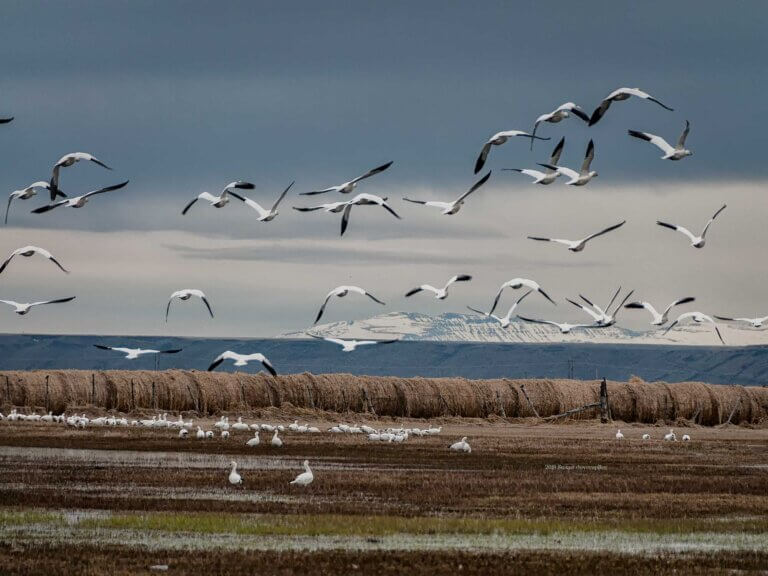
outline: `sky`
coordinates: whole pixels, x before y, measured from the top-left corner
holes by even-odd
[[[519,276],[535,279],[561,303],[556,309],[542,299],[527,299],[526,314],[560,321],[585,319],[562,299],[582,294],[605,303],[619,284],[661,307],[681,296],[695,296],[697,310],[724,315],[766,315],[768,177],[766,120],[761,108],[768,78],[764,42],[768,8],[762,1],[722,2],[387,2],[39,2],[3,1],[4,32],[0,39],[0,116],[16,116],[12,123],[0,126],[0,185],[6,194],[49,176],[53,163],[67,152],[86,151],[115,168],[111,172],[83,163],[62,171],[61,186],[70,196],[129,178],[126,189],[96,198],[83,209],[30,214],[45,198],[13,202],[8,225],[0,230],[0,255],[29,243],[49,249],[72,273],[66,276],[42,259],[17,259],[0,277],[0,298],[25,302],[77,295],[71,304],[36,309],[24,318],[0,308],[1,332],[77,333],[265,337],[309,327],[328,290],[340,284],[362,285],[388,304],[384,307],[351,296],[328,306],[327,321],[348,320],[401,309],[436,314],[489,306],[500,283]],[[572,100],[590,113],[609,92],[621,86],[640,87],[674,109],[673,113],[635,98],[617,104],[591,129],[575,117],[538,130],[550,142],[511,141],[490,153],[491,178],[454,217],[401,201],[402,197],[451,201],[472,185],[474,160],[487,137],[503,129],[530,130],[536,117]],[[339,215],[295,212],[290,207],[339,200],[335,195],[299,197],[295,193],[338,184],[391,159],[393,166],[357,189],[388,197],[402,221],[375,207],[355,208],[346,236],[339,238]],[[595,141],[598,177],[586,187],[533,186],[527,177],[501,168],[536,167],[564,135],[563,164],[578,168],[589,138]],[[249,196],[268,206],[291,180],[297,182],[274,221],[260,224],[242,203],[217,210],[199,203],[184,217],[182,207],[203,190],[214,193],[237,178],[256,184]],[[692,126],[688,142],[695,155],[680,162],[660,161],[660,150],[626,135],[631,127],[676,141],[686,119]],[[561,247],[527,241],[526,235],[578,238],[625,219],[628,225],[574,255]],[[699,230],[722,203],[728,205],[710,231],[706,248],[695,251],[681,235],[654,225],[657,218]],[[458,272],[475,276],[440,303],[423,294],[405,300],[405,291],[422,283],[440,284]],[[217,314],[212,321],[198,303],[176,304],[166,325],[163,312],[171,291],[193,287],[206,291]],[[644,313],[627,310],[621,324],[638,330],[648,323]]]

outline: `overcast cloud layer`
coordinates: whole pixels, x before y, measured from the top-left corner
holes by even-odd
[[[52,163],[67,151],[89,151],[115,168],[114,173],[83,164],[62,171],[62,188],[72,195],[126,178],[127,189],[96,199],[83,210],[59,210],[39,216],[28,214],[42,199],[13,203],[9,226],[0,231],[0,254],[29,243],[49,248],[73,273],[67,277],[46,262],[25,259],[12,263],[0,279],[0,298],[23,301],[77,295],[77,301],[16,317],[8,307],[0,308],[0,330],[7,332],[87,332],[263,337],[307,326],[328,289],[343,283],[362,284],[388,303],[386,310],[463,311],[466,305],[487,306],[500,282],[519,275],[534,278],[559,299],[583,293],[604,302],[619,284],[660,305],[691,294],[706,313],[765,315],[768,178],[763,97],[768,79],[764,42],[768,11],[763,2],[632,3],[451,2],[129,3],[3,2],[4,33],[0,39],[0,116],[15,115],[15,122],[0,127],[0,185],[6,193],[49,175]],[[348,234],[340,240],[338,215],[296,213],[289,207],[338,199],[288,197],[276,221],[261,224],[240,205],[217,210],[198,204],[183,218],[180,209],[203,189],[215,192],[232,179],[255,181],[254,199],[269,205],[291,179],[297,192],[339,183],[390,159],[394,167],[366,183],[364,190],[389,197],[403,221],[375,208],[355,209]],[[451,218],[399,198],[453,199],[473,184],[473,163],[486,137],[500,129],[530,129],[535,117],[570,99],[591,111],[607,93],[620,86],[639,86],[676,109],[673,113],[637,99],[615,105],[598,125],[588,129],[578,118],[540,128],[540,135],[553,137],[530,152],[526,142],[510,142],[490,154],[491,181]],[[559,136],[567,137],[562,163],[577,168],[589,138],[595,139],[597,179],[586,188],[538,187],[501,167],[532,167],[545,160]],[[681,162],[661,162],[659,150],[625,135],[627,128],[651,131],[674,142],[687,118],[693,124],[688,143],[696,155]],[[623,219],[629,224],[578,254],[524,239],[528,234],[577,238]],[[713,226],[705,250],[691,249],[683,237],[654,225],[657,218],[699,229],[723,202],[729,206]],[[162,320],[168,293],[183,287],[199,287],[209,294],[218,315],[212,322],[194,302],[177,306],[168,325]],[[438,284],[457,272],[476,275],[441,304],[424,296],[404,300],[405,290],[423,282]],[[380,314],[382,307],[349,298],[328,309],[328,321]],[[581,319],[577,310],[528,299],[529,313],[559,320]],[[632,311],[623,318],[629,328],[643,327],[646,315]]]

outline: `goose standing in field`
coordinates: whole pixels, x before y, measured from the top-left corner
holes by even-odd
[[[18,256],[27,257],[31,257],[36,254],[38,254],[49,260],[65,273],[69,273],[52,255],[51,253],[44,249],[39,247],[28,245],[14,250],[0,266],[0,274],[2,273],[14,257]]]
[[[188,436],[188,430],[183,428],[181,429],[180,429],[178,433],[178,437],[181,439],[186,439]]]
[[[254,434],[254,437],[249,439],[246,443],[247,446],[252,447],[258,446],[260,443],[259,433],[257,430]]]
[[[448,294],[448,288],[453,284],[457,282],[467,282],[473,280],[471,275],[462,274],[460,275],[456,275],[449,279],[443,287],[437,288],[428,284],[424,284],[410,290],[405,295],[405,297],[409,297],[423,291],[429,291],[434,293],[436,299],[443,300],[447,298]]]
[[[0,300],[0,302],[14,307],[15,308],[14,312],[19,315],[26,315],[34,307],[42,305],[64,303],[69,302],[75,299],[75,296],[71,297],[53,300],[28,303],[23,303],[7,300]]]
[[[553,321],[535,319],[518,315],[517,317],[525,322],[542,324],[554,326],[554,327],[558,328],[561,334],[569,334],[572,330],[582,328],[600,328],[604,327],[597,324],[580,324],[560,323]]]
[[[342,352],[351,352],[355,351],[357,347],[362,346],[381,344],[388,344],[397,342],[401,339],[379,340],[367,340],[345,339],[319,336],[311,333],[307,333],[310,337],[336,344],[342,347]]]
[[[676,436],[673,430],[674,429],[670,429],[669,433],[664,436],[664,440],[667,441],[676,441]]]
[[[308,460],[304,460],[303,465],[305,471],[297,476],[290,484],[302,486],[307,486],[313,482],[314,476],[312,471],[309,466]]]
[[[617,440],[621,440],[624,439],[624,436],[620,429],[616,432],[615,438],[616,437]]]
[[[54,209],[60,206],[65,206],[71,208],[80,208],[84,207],[92,196],[103,193],[118,190],[124,188],[130,181],[124,181],[122,183],[94,190],[82,195],[64,199],[38,208],[31,211],[32,213],[37,214],[44,213]]]
[[[237,464],[235,461],[231,461],[230,466],[231,464],[231,470],[228,477],[229,483],[233,485],[241,485],[243,481],[241,475],[237,471]]]
[[[553,305],[557,305],[548,294],[542,289],[538,283],[532,280],[523,278],[515,278],[508,281],[501,285],[496,295],[493,303],[488,313],[490,316],[494,312],[500,300],[503,291],[507,288],[511,288],[514,290],[520,289],[524,286],[539,293],[552,303]]]
[[[230,435],[230,432],[227,430],[222,430],[220,434],[222,439],[228,439]]]
[[[249,425],[245,423],[242,421],[242,417],[238,417],[237,422],[233,423],[231,427],[234,431],[246,431],[250,429]]]
[[[672,308],[684,304],[690,303],[695,301],[695,297],[686,297],[672,302],[669,306],[660,313],[655,309],[651,303],[643,301],[631,302],[625,305],[625,308],[630,309],[646,309],[652,316],[651,326],[661,326],[667,323],[668,319],[668,315]]]
[[[246,197],[245,196],[243,202],[257,212],[258,216],[257,220],[260,222],[267,222],[271,221],[279,214],[277,208],[284,198],[295,182],[295,181],[289,184],[284,190],[269,210],[264,209],[263,207],[256,202]]]
[[[575,186],[583,186],[589,183],[593,178],[598,176],[597,172],[591,169],[591,164],[594,159],[594,144],[592,139],[588,144],[583,162],[579,172],[563,166],[550,164],[540,163],[539,165],[551,170],[553,170],[571,179],[564,184]]]
[[[467,308],[473,312],[499,322],[503,329],[507,328],[511,323],[511,317],[523,299],[533,292],[533,290],[529,290],[522,295],[517,301],[512,304],[505,316],[500,317],[491,313],[484,312],[468,306]]]
[[[225,186],[218,197],[208,192],[202,192],[185,206],[181,214],[185,215],[194,204],[199,200],[208,201],[210,205],[216,208],[221,208],[227,205],[230,201],[230,196],[234,197],[245,202],[245,198],[233,190],[251,190],[255,188],[254,184],[244,181],[234,181]]]
[[[275,428],[274,433],[270,443],[272,447],[274,447],[279,448],[283,446],[283,442],[281,438],[278,437],[278,432],[280,432],[276,429]]]
[[[471,453],[471,447],[467,441],[467,437],[462,437],[460,441],[453,444],[448,448],[453,451],[457,451],[467,453]]]
[[[197,426],[196,439],[200,440],[205,439],[206,435],[202,428],[199,426]]]
[[[167,304],[165,320],[168,321],[168,317],[172,301],[176,298],[182,301],[187,301],[193,296],[200,298],[205,305],[211,317],[214,318],[214,314],[210,304],[205,294],[200,289],[183,289],[172,293]]]
[[[324,189],[300,193],[300,195],[315,195],[336,192],[344,194],[348,194],[354,191],[357,186],[357,184],[363,180],[387,170],[393,163],[393,160],[387,163],[370,170],[364,174],[344,183]]]
[[[665,330],[664,335],[665,335],[681,322],[690,319],[697,323],[701,323],[706,322],[712,324],[715,331],[722,344],[725,345],[724,340],[714,319],[707,315],[697,311],[693,312],[682,313],[675,321],[671,323],[669,327]]]
[[[716,319],[729,322],[743,322],[748,324],[754,328],[761,328],[766,321],[768,321],[768,316],[751,318],[743,317],[737,317],[737,318],[714,315]]]
[[[381,305],[385,305],[385,303],[377,298],[373,295],[362,288],[357,286],[343,285],[335,288],[327,294],[313,324],[317,324],[323,315],[329,301],[334,297],[342,298],[346,296],[351,292],[361,295],[366,296],[375,302]]]
[[[640,90],[639,88],[628,88],[624,87],[613,91],[606,97],[594,111],[589,121],[589,126],[593,126],[602,118],[613,102],[617,102],[626,100],[633,96],[654,102],[666,110],[673,111],[673,109],[667,106],[660,101],[649,94]]]
[[[14,199],[26,200],[36,196],[39,190],[51,190],[49,182],[39,181],[31,184],[25,188],[12,192],[9,196],[6,210],[4,223],[7,224],[8,216],[11,203]],[[56,190],[54,196],[60,195],[65,196],[60,190]],[[55,196],[54,198],[51,200],[55,200]]]
[[[534,128],[532,133],[535,137],[539,125],[543,122],[554,124],[560,122],[564,119],[569,118],[573,114],[588,124],[591,118],[584,112],[582,108],[572,102],[566,102],[551,112],[539,116],[534,123]],[[531,150],[533,147],[534,140],[531,139]]]
[[[270,361],[261,353],[254,353],[247,355],[240,354],[230,351],[225,351],[214,360],[208,368],[208,371],[213,371],[222,363],[226,360],[233,360],[235,366],[245,366],[251,361],[259,361],[265,369],[273,376],[277,376],[277,373]]]
[[[545,172],[533,169],[504,168],[502,171],[513,171],[522,173],[533,178],[533,184],[547,185],[552,183],[562,174],[555,169],[547,168]],[[563,136],[553,150],[549,160],[549,165],[555,166],[559,164],[561,154],[563,149],[565,139]]]
[[[341,229],[340,236],[343,236],[348,226],[350,216],[352,207],[356,205],[360,206],[375,205],[381,206],[398,219],[402,219],[387,203],[387,197],[383,198],[372,194],[362,193],[357,195],[351,200],[347,202],[342,214]]]
[[[688,442],[692,439],[691,438],[688,434],[684,434],[682,437],[682,441],[684,442]]]
[[[690,239],[692,247],[700,249],[704,247],[706,243],[706,235],[709,228],[717,217],[727,206],[725,203],[722,207],[717,210],[713,216],[709,219],[700,236],[696,236],[685,227],[675,225],[660,221],[656,221],[657,225],[677,231],[681,233]]]
[[[561,244],[567,247],[568,250],[575,253],[580,252],[585,248],[587,242],[593,239],[608,233],[621,227],[626,223],[626,219],[621,222],[616,224],[578,240],[570,240],[564,239],[528,236],[528,239],[538,241],[551,242]]]
[[[551,139],[548,137],[544,138],[530,134],[524,131],[516,130],[509,130],[496,133],[485,142],[476,161],[474,172],[476,174],[481,171],[486,162],[487,158],[492,146],[499,146],[505,144],[511,137],[524,137],[532,139],[547,140]]]
[[[642,439],[645,441],[650,440],[651,438],[650,434],[646,433],[642,435]]]
[[[402,198],[405,201],[437,208],[441,210],[443,215],[453,215],[459,212],[468,196],[485,184],[490,177],[492,171],[490,171],[474,184],[470,189],[455,200],[451,202],[429,201],[415,200],[407,198]]]
[[[661,158],[675,161],[680,160],[688,156],[692,156],[693,152],[685,148],[685,142],[690,130],[690,123],[686,120],[685,128],[681,134],[675,147],[671,146],[664,138],[653,134],[632,130],[628,130],[629,135],[651,143],[663,151],[664,155]]]
[[[72,166],[81,161],[88,161],[98,165],[108,170],[113,170],[111,168],[90,154],[82,152],[76,152],[65,155],[59,159],[53,168],[49,188],[51,201],[54,201],[57,195],[65,196],[59,188],[59,175],[60,169]]]
[[[115,351],[125,355],[125,359],[133,360],[139,358],[140,356],[152,354],[175,354],[181,352],[183,349],[156,350],[152,349],[145,349],[137,348],[135,349],[123,347],[112,347],[98,344],[94,344],[94,347],[103,350]]]

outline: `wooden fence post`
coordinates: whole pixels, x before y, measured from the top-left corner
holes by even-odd
[[[95,405],[95,373],[92,373],[91,378],[92,382],[91,395],[91,402],[90,400],[91,405]]]
[[[731,423],[731,421],[734,415],[737,411],[741,404],[741,398],[739,398],[733,408],[726,422],[725,423],[726,425]]]
[[[13,405],[11,394],[10,381],[8,376],[6,374],[5,378],[6,380],[6,390],[7,402],[12,405]]]
[[[608,400],[607,383],[606,379],[603,377],[600,388],[600,415],[601,423],[608,423],[611,419],[611,414]]]
[[[45,412],[47,413],[49,410],[49,375],[46,375],[45,382]]]
[[[496,393],[497,403],[499,412],[501,416],[501,417],[506,418],[506,414],[503,402],[501,399],[501,397],[500,393],[497,389]]]
[[[532,410],[537,418],[541,418],[541,417],[530,399],[525,389],[525,385],[521,383],[520,388],[523,393],[523,394],[526,399],[529,406]]]
[[[151,386],[151,400],[152,408],[156,410],[157,409],[156,388],[155,381],[152,381]]]
[[[135,387],[133,379],[132,378],[130,382],[131,384],[131,410],[135,410],[136,406],[135,401]]]
[[[364,400],[365,400],[366,408],[369,411],[375,416],[376,416],[376,412],[370,397],[366,389],[367,388],[361,387],[362,392]]]

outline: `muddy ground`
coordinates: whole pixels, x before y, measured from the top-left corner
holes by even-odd
[[[251,433],[234,431],[229,439],[179,440],[173,430],[91,427],[80,430],[58,424],[0,421],[0,565],[5,573],[25,573],[134,574],[149,571],[151,565],[167,565],[169,574],[199,573],[204,565],[208,574],[371,573],[397,574],[514,573],[714,573],[768,569],[768,428],[676,428],[677,434],[690,433],[692,442],[662,442],[669,427],[580,422],[557,424],[452,419],[429,424],[444,426],[440,436],[410,439],[402,444],[373,443],[363,435],[285,433],[283,449],[273,449],[265,432],[258,448],[244,446]],[[315,472],[315,482],[304,489],[289,484],[307,458]],[[237,461],[245,484],[232,487],[227,481],[229,460]],[[466,434],[472,447],[472,454],[451,453],[447,446]],[[382,427],[393,424],[349,415],[340,420]],[[324,430],[334,423],[307,413],[308,421]],[[272,413],[269,422],[290,423],[292,414]],[[620,426],[626,438],[618,442],[613,435]],[[423,420],[404,424],[427,427]]]

